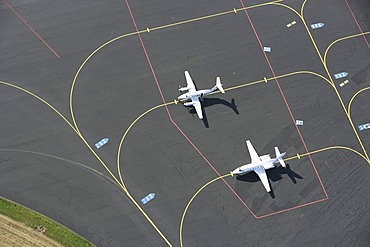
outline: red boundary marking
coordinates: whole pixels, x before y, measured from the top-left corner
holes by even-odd
[[[18,13],[6,0],[3,0],[4,3],[15,13],[28,28],[43,42],[60,60],[61,57],[57,54],[55,50],[54,51],[43,38],[28,24]]]
[[[367,45],[370,50],[370,45],[365,35],[366,34],[363,34],[363,31],[357,20],[357,18],[355,16],[353,11],[352,10],[352,9],[347,1],[348,0],[344,0],[346,4],[349,9],[350,12],[360,31],[363,35],[363,36],[364,39],[367,44]]]
[[[281,87],[276,76],[273,68],[266,54],[263,50],[263,46],[258,34],[250,17],[247,10],[244,5],[243,0],[239,0],[244,10],[244,12],[253,30],[261,49],[268,64],[271,72],[272,73],[281,95],[284,101],[293,122],[294,123],[295,123],[295,119]],[[314,201],[290,208],[289,208],[272,213],[263,215],[261,216],[257,216],[258,219],[261,218],[274,215],[295,209],[313,204],[329,199],[328,195],[320,177],[315,165],[310,154],[308,154],[308,156],[318,179],[325,195],[324,199]],[[307,146],[301,133],[297,125],[295,124],[294,124],[302,142],[307,153],[309,153]]]
[[[318,203],[324,201],[328,200],[329,198],[327,197],[322,199],[321,199],[306,203],[300,205],[294,206],[290,208],[285,209],[274,212],[259,216],[257,216],[257,219],[259,219],[275,215],[285,212],[297,209],[303,207]]]
[[[204,160],[212,169],[223,181],[227,186],[249,211],[256,219],[257,217],[255,213],[254,213],[235,191],[226,181],[215,168],[202,153],[190,139],[182,130],[176,123],[173,119],[167,105],[165,105],[165,108],[167,112],[167,114],[171,122],[185,138]],[[166,103],[161,88],[157,79],[156,74],[152,65],[151,61],[149,57],[140,33],[130,7],[128,0],[125,0],[127,7],[134,25],[137,32],[138,32],[138,36],[140,41],[148,63],[155,81],[163,103]]]

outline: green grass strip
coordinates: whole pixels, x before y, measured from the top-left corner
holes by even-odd
[[[43,226],[47,229],[44,234],[50,238],[60,243],[66,247],[94,247],[94,245],[76,233],[64,226],[51,219],[32,210],[10,201],[0,197],[0,214],[7,216],[12,219],[16,221],[21,222],[31,228],[35,229],[39,226]]]

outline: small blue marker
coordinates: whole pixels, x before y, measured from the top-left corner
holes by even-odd
[[[141,201],[144,205],[154,198],[155,197],[155,193],[151,193],[147,195],[147,196],[142,199],[141,200]]]
[[[366,129],[370,129],[370,123],[366,123],[368,124],[359,125],[358,127],[359,131],[366,130]]]
[[[348,74],[347,72],[340,72],[342,73],[338,73],[334,75],[335,79],[338,79],[346,77]]]
[[[311,26],[311,29],[315,29],[322,28],[324,25],[324,23],[317,23],[309,25]]]
[[[108,143],[109,139],[110,138],[103,138],[103,139],[99,141],[99,142],[95,144],[96,148],[98,148],[98,149],[107,143]]]

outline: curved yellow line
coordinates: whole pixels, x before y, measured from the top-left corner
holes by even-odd
[[[234,13],[242,10],[255,8],[264,6],[283,1],[284,0],[277,0],[275,1],[269,2],[255,5],[243,8],[239,8],[234,10],[226,11],[213,14],[182,21],[168,24],[139,31],[125,34],[112,39],[103,44],[93,51],[84,61],[80,66],[75,75],[71,86],[70,93],[69,101],[71,117],[72,117],[73,124],[78,132],[80,132],[75,119],[73,108],[73,93],[76,81],[79,74],[82,69],[91,57],[97,52],[109,44],[120,39],[131,36],[139,34],[162,29],[180,25],[202,20],[208,19],[213,17],[217,17],[226,14]]]
[[[30,95],[43,103],[51,109],[65,121],[75,132],[81,139],[85,144],[97,158],[109,173],[114,179],[120,187],[125,190],[120,184],[118,180],[105,164],[95,152],[87,142],[84,138],[78,131],[58,110],[49,103],[39,96],[35,94],[28,90],[16,85],[7,82],[1,81],[0,80],[0,84],[1,84],[17,89],[26,93]]]
[[[276,77],[277,79],[289,76],[300,74],[309,74],[314,75],[318,77],[319,77],[327,82],[331,85],[331,83],[329,79],[318,73],[311,71],[295,71],[297,72],[293,72],[282,75]],[[272,77],[271,80],[273,80],[276,78]],[[268,80],[270,80],[269,78]]]
[[[70,95],[70,110],[73,123],[75,127],[76,131],[79,136],[88,147],[90,150],[101,163],[109,173],[120,186],[127,196],[139,210],[148,221],[163,239],[169,246],[173,246],[155,224],[130,194],[127,189],[123,183],[121,175],[119,170],[119,176],[122,182],[119,181],[105,164],[103,161],[95,152],[87,142],[80,131],[76,122],[73,109],[73,93],[77,78],[80,72],[89,59],[100,50],[109,44],[120,39],[133,35],[144,32],[146,31],[138,31],[140,32],[135,32],[119,36],[105,43],[92,52],[84,61],[79,68],[75,76],[71,86]]]
[[[118,184],[117,184],[110,178],[98,171],[90,167],[78,162],[70,160],[60,157],[53,155],[32,151],[27,150],[11,149],[0,149],[0,153],[1,151],[14,152],[22,152],[32,154],[40,155],[64,161],[73,164],[75,164],[81,167],[99,175],[104,178],[105,178],[111,182],[115,185],[120,185]],[[156,230],[160,232],[159,230],[148,216],[137,203],[128,192],[129,191],[124,191],[130,200],[138,207],[141,212],[154,227]],[[171,244],[167,241],[166,241],[169,246],[171,246]],[[166,240],[166,238],[160,233],[162,237]]]
[[[301,20],[306,29],[307,32],[318,55],[328,74],[328,72],[325,64],[323,61],[322,57],[314,39],[304,18],[304,16],[303,12],[304,6],[307,1],[305,0],[303,4],[302,5],[301,10],[301,14],[296,11],[296,10],[291,7],[284,4],[277,3],[273,4],[276,5],[284,7],[289,9],[297,15]],[[332,82],[332,80],[330,84],[334,83]]]
[[[226,177],[231,176],[231,174],[227,174],[220,177],[216,177],[216,178],[208,182],[199,189],[192,197],[188,203],[183,213],[180,225],[180,246],[182,247],[183,245],[183,239],[182,235],[183,229],[183,224],[186,213],[187,212],[190,205],[197,195],[206,187],[212,183],[222,178]],[[345,146],[330,146],[332,147],[328,147],[315,150],[307,153],[301,154],[299,156],[302,157],[306,156],[325,151],[333,149],[343,149],[351,151],[363,158],[368,164],[370,164],[370,160],[369,160],[362,154],[356,150],[353,149]],[[288,158],[284,159],[284,161],[290,161],[288,160],[298,159],[298,156],[293,156]]]
[[[123,183],[122,179],[121,174],[119,174],[122,185],[99,156],[95,152],[87,142],[81,133],[78,127],[77,122],[75,118],[73,107],[73,94],[77,78],[82,69],[89,59],[97,52],[107,45],[115,41],[123,38],[141,33],[147,32],[148,30],[141,31],[125,34],[117,37],[105,43],[92,52],[84,61],[80,66],[75,75],[71,86],[69,100],[69,104],[71,116],[73,123],[73,125],[58,111],[51,105],[40,97],[20,87],[4,82],[0,82],[4,84],[21,90],[29,94],[38,99],[47,105],[57,113],[76,133],[108,172],[116,182],[122,189],[136,206],[153,226],[166,242],[170,247],[171,245],[170,243],[151,220],[133,198],[129,193]],[[182,24],[189,23],[190,21],[185,21],[177,23],[150,29],[152,30],[156,30]],[[191,20],[191,21],[195,21],[202,20],[208,18],[219,16],[226,13],[226,12],[223,13],[210,15],[206,17],[195,18]],[[265,3],[245,8],[237,9],[237,11],[250,8],[254,8],[270,4],[272,3]],[[227,13],[235,12],[235,10],[227,11]],[[278,0],[278,2],[283,0]],[[122,142],[123,142],[123,137]]]
[[[82,69],[91,57],[95,54],[100,50],[109,44],[120,39],[130,36],[135,35],[139,33],[146,32],[144,31],[140,31],[138,32],[134,32],[122,35],[112,39],[106,42],[93,51],[84,61],[80,66],[75,75],[71,86],[69,100],[70,111],[73,123],[78,133],[80,133],[77,123],[75,119],[73,108],[73,93],[77,78]]]
[[[55,108],[49,103],[39,96],[24,88],[13,84],[8,82],[0,81],[0,85],[1,84],[17,89],[22,91],[30,95],[43,103],[51,109],[56,113],[77,133],[78,133],[77,131],[67,119]]]
[[[105,165],[98,155],[94,152],[83,137],[78,127],[77,123],[75,119],[73,108],[73,93],[76,81],[79,74],[82,69],[87,62],[94,54],[107,45],[117,40],[140,33],[143,33],[164,28],[170,27],[191,22],[191,21],[187,20],[188,21],[177,22],[179,23],[170,24],[145,30],[122,35],[111,40],[105,43],[99,47],[92,53],[88,56],[79,68],[74,78],[71,86],[70,95],[70,110],[73,123],[75,130],[81,138],[98,159],[105,167],[114,179],[118,182],[114,175],[110,171]],[[119,167],[119,158],[117,158],[118,169],[121,182],[120,184],[122,188],[128,196],[132,201],[148,220],[162,237],[169,245],[171,245],[155,225],[146,214],[132,197],[127,190],[123,183]],[[207,18],[215,17],[227,13],[232,13],[231,11],[227,11],[220,14],[216,14],[210,15]],[[205,17],[196,18],[192,19],[192,21],[195,21],[206,19]],[[277,4],[278,0],[274,2],[267,3],[259,5],[261,6],[269,4]],[[136,121],[135,120],[126,132],[124,136],[126,135]],[[123,137],[120,143],[119,152],[120,154],[121,146],[125,137]],[[238,11],[247,8],[242,8],[237,10]],[[307,25],[304,23],[308,31],[309,31]],[[257,6],[247,7],[248,8],[257,7]],[[314,42],[313,43],[317,50],[317,48]],[[328,81],[326,78],[322,77],[323,78]],[[299,18],[303,19],[302,17]],[[311,34],[309,33],[312,38]],[[235,10],[232,11],[235,12]],[[141,118],[141,116],[138,117]]]
[[[304,10],[307,0],[304,0],[303,4],[302,2],[301,11],[300,12],[303,19],[304,19]]]
[[[149,31],[153,31],[157,30],[171,27],[175,26],[179,26],[179,25],[191,23],[197,21],[208,19],[228,14],[235,14],[238,12],[245,10],[256,8],[264,6],[283,1],[284,0],[275,0],[277,1],[265,2],[267,3],[258,4],[242,8],[236,8],[232,10],[220,12],[208,15],[198,17],[185,20],[173,23],[162,25],[157,27],[149,28]]]
[[[299,15],[307,31],[319,57],[326,72],[328,76],[332,86],[339,100],[351,126],[360,145],[366,157],[366,159],[369,159],[366,149],[365,149],[360,137],[359,136],[353,123],[351,117],[348,113],[347,109],[338,91],[332,78],[326,63],[326,58],[327,50],[325,53],[325,59],[323,59],[314,39],[310,31],[304,18],[304,12],[303,14],[304,7],[307,1],[308,0],[305,0],[301,8],[301,15]],[[358,34],[339,39],[338,40],[333,42],[330,46],[331,46],[335,43],[341,40],[347,39],[370,33],[370,32],[366,32],[364,33]],[[275,3],[275,5],[282,6],[290,9],[294,12],[297,13],[295,10],[290,7],[283,4],[277,3]]]
[[[218,180],[232,175],[230,173],[219,177],[217,177],[203,185],[192,197],[188,203],[184,211],[181,219],[180,228],[180,246],[183,247],[183,239],[182,235],[183,229],[183,224],[186,213],[190,205],[197,195],[206,187],[212,183]]]
[[[91,151],[96,157],[104,166],[115,180],[120,186],[127,196],[142,214],[153,227],[167,244],[169,245],[167,246],[172,246],[172,245],[160,230],[156,225],[141,207],[131,195],[123,183],[121,184],[118,180],[111,172],[109,169],[100,158],[88,144],[81,134],[78,135],[81,137],[81,138],[86,144]]]
[[[138,121],[144,116],[150,112],[166,105],[174,104],[174,102],[170,102],[168,103],[162,104],[151,108],[143,113],[132,122],[125,132],[119,144],[119,146],[117,154],[117,168],[119,176],[122,186],[126,188],[124,184],[121,174],[120,167],[120,162],[121,148],[126,137],[128,133],[137,121]],[[170,242],[168,240],[160,230],[145,212],[136,201],[132,196],[127,189],[125,189],[126,194],[128,197],[134,204],[158,233],[169,246],[172,246]]]
[[[330,47],[334,44],[342,40],[357,37],[364,34],[369,34],[370,32],[348,36],[337,40],[332,43],[327,49],[325,52],[324,59],[323,59],[311,34],[305,22],[304,23],[308,32],[320,58],[330,80],[334,90],[346,115],[354,133],[365,155],[367,160],[369,159],[367,152],[359,136],[351,118],[343,101],[338,91],[332,78],[326,63],[326,59],[327,53]]]
[[[173,104],[173,102],[168,103],[162,104],[151,108],[143,113],[132,122],[127,129],[121,139],[119,145],[117,155],[117,168],[120,180],[122,185],[124,185],[124,183],[121,174],[120,168],[120,164],[121,148],[126,137],[128,133],[136,122],[138,121],[147,114],[156,109],[164,106],[167,105]]]
[[[154,110],[164,106],[174,104],[174,102],[169,102],[167,103],[158,105],[149,109],[136,118],[129,126],[126,130],[120,141],[118,150],[117,155],[117,168],[121,184],[125,187],[121,173],[120,164],[120,156],[123,143],[128,133],[136,122],[146,115],[147,114]],[[328,79],[321,75],[315,72],[309,71],[296,71],[298,72],[293,72],[282,75],[276,77],[266,78],[267,81],[271,80],[275,80],[275,78],[280,78],[301,74],[311,74],[321,78],[329,83],[331,82]],[[260,80],[239,85],[233,87],[225,88],[225,91],[228,91],[241,88],[244,87],[254,85],[260,83],[265,83],[265,79],[261,80]],[[216,94],[220,92],[218,92],[214,92],[210,94]]]
[[[355,93],[352,97],[350,101],[348,106],[348,110],[347,110],[349,115],[350,115],[351,107],[352,102],[356,96],[362,92],[370,89],[370,87],[365,87],[367,88],[364,88]]]
[[[140,33],[144,33],[148,31],[143,30],[138,32],[134,32],[122,35],[108,41],[100,46],[91,53],[84,61],[80,66],[74,77],[71,87],[70,92],[70,111],[75,130],[87,145],[88,145],[86,141],[80,131],[77,124],[74,113],[73,108],[73,94],[76,82],[80,72],[85,65],[93,55],[94,55],[103,48],[113,42],[126,37],[139,34]],[[175,23],[161,26],[154,28],[149,29],[151,30],[156,30],[173,26],[188,23],[192,21],[195,21],[209,18],[221,15],[222,14],[234,12],[233,9],[231,12],[229,11],[219,13],[197,18],[192,19],[185,21]],[[126,135],[132,126],[140,118],[147,113],[145,112],[129,126],[120,142],[118,153],[120,153],[121,147],[124,139]],[[250,8],[254,8],[266,5],[273,4],[278,4],[281,0],[271,2],[257,5],[244,8],[237,9],[237,11],[246,9]],[[243,87],[259,83],[264,82],[264,79],[259,81],[245,84],[230,88],[224,90],[225,91]],[[125,185],[124,185],[119,166],[120,162],[119,161],[119,156],[118,154],[117,162],[119,177],[122,184],[123,189],[126,189]],[[100,158],[94,153],[94,154],[98,159],[105,167],[114,179],[116,180],[115,176],[111,172]],[[314,74],[326,80],[328,80],[323,76],[313,72],[308,71],[304,73],[309,73]],[[293,73],[286,75],[286,76],[294,74],[298,74],[299,72]],[[158,106],[153,109],[151,109],[147,112],[156,109]],[[90,146],[90,151],[93,151]],[[283,75],[279,77],[284,77]],[[164,104],[160,106],[164,106]]]
[[[90,167],[81,163],[71,160],[63,158],[58,156],[45,153],[28,150],[16,149],[0,149],[0,152],[19,152],[26,153],[30,154],[43,156],[59,160],[79,166],[84,169],[96,174],[97,175],[101,176],[101,178],[108,180],[114,185],[119,185],[109,177],[102,173],[97,170]]]
[[[362,158],[368,163],[370,164],[370,160],[368,159],[362,154],[356,150],[345,146],[332,146],[324,148],[323,148],[308,152],[308,153],[301,154],[284,159],[284,161],[290,161],[288,160],[298,159],[301,157],[307,156],[310,155],[321,152],[333,149],[343,149],[351,151],[358,155]]]
[[[123,180],[120,167],[120,158],[122,146],[125,139],[128,133],[135,124],[143,117],[147,114],[154,110],[164,106],[167,105],[174,104],[174,102],[170,102],[168,103],[162,104],[151,108],[143,113],[134,120],[129,126],[122,137],[119,146],[117,154],[117,168],[119,175],[120,180],[122,185],[125,186]],[[276,78],[281,78],[294,75],[303,74],[311,74],[317,76],[330,83],[328,79],[321,75],[315,72],[309,71],[296,71],[298,72],[293,72],[278,76]],[[247,83],[233,87],[227,88],[225,88],[225,91],[233,90],[236,89],[261,83],[265,83],[265,79],[253,82],[251,82]],[[180,242],[182,246],[182,227],[185,214],[185,211],[180,226]],[[209,184],[221,178],[228,176],[230,176],[230,174],[228,174],[221,177],[218,177],[201,188],[201,190]],[[265,78],[268,80],[275,80],[275,76],[271,78]],[[191,202],[194,198],[195,198],[196,194],[189,203],[186,209],[188,208]],[[127,190],[127,194],[131,196]],[[198,190],[197,194],[200,192]],[[141,208],[138,209],[141,210]],[[219,92],[214,92],[217,93]]]
[[[332,42],[327,48],[324,54],[324,62],[326,65],[326,62],[327,54],[330,48],[335,44],[340,41],[341,41],[352,38],[365,35],[370,34],[370,31],[364,33],[362,33],[351,35],[344,37],[338,39]]]
[[[348,119],[351,126],[360,145],[366,157],[366,160],[370,159],[365,148],[363,144],[359,135],[358,134],[356,129],[354,125],[351,117],[334,83],[333,82],[333,86],[335,93],[336,93],[339,100]],[[329,50],[332,46],[333,45],[340,41],[346,40],[352,38],[358,37],[364,34],[369,34],[370,32],[366,32],[366,33],[359,34],[347,36],[336,40],[329,45],[325,52],[325,57],[324,66],[327,72],[327,73],[331,80],[332,82],[332,79],[328,69],[327,70],[326,61],[326,57]]]
[[[100,157],[93,149],[88,143],[83,136],[79,133],[78,134],[78,135],[80,138],[85,144],[93,154],[103,166],[108,172],[121,188],[126,192],[126,189],[124,185],[120,183],[118,179],[116,177],[107,166],[103,160]]]

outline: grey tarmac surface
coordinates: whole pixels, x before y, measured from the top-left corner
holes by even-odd
[[[304,23],[298,15],[304,1],[289,0],[268,4],[264,1],[244,1],[252,26],[238,1],[129,1],[130,10],[124,1],[4,1],[0,5],[1,54],[0,65],[0,106],[2,135],[0,149],[0,195],[32,208],[71,228],[98,246],[301,246],[370,246],[369,182],[370,168],[364,151],[369,152],[369,130],[358,131],[358,125],[370,122],[369,98],[370,58],[369,35],[361,35],[351,10],[364,34],[370,30],[369,2],[363,1],[341,1],[306,1],[303,9]],[[274,145],[287,152],[288,169],[277,168],[268,171],[272,193],[266,193],[255,173],[236,178],[227,174],[236,167],[250,161],[245,142],[249,138],[259,154],[273,153]],[[216,76],[220,76],[226,90],[226,95],[214,94],[203,100],[205,121],[197,119],[195,112],[172,101],[179,95],[178,86],[185,85],[184,70],[189,71],[199,90],[213,86]],[[97,150],[93,145],[104,137],[109,137],[109,143]],[[155,198],[144,206],[139,200],[151,193],[156,193]],[[324,28],[312,30],[309,24],[324,22]],[[336,80],[334,74],[348,71],[348,77]],[[263,53],[259,42],[271,48],[271,53]],[[138,38],[130,12],[133,16],[143,42]],[[305,125],[296,127],[295,119],[302,119]],[[164,108],[158,87],[168,105]],[[121,173],[123,186],[117,184]],[[296,24],[288,28],[287,24],[295,20]],[[27,25],[31,26],[40,38],[35,35]],[[340,86],[347,78],[348,84]],[[144,210],[150,220],[143,215]]]

